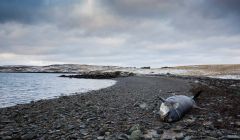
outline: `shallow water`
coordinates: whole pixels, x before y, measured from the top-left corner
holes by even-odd
[[[13,106],[17,104],[21,104],[28,103],[32,101],[36,101],[42,99],[49,99],[58,97],[64,95],[69,95],[77,93],[81,93],[108,87],[113,85],[117,82],[113,80],[107,80],[85,79],[73,79],[58,77],[61,74],[38,73],[0,73],[0,108],[11,106]]]

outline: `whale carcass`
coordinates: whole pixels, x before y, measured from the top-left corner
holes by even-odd
[[[174,122],[179,120],[189,111],[194,107],[197,107],[195,101],[196,98],[200,95],[201,91],[199,91],[195,96],[191,97],[183,95],[177,95],[166,98],[168,99],[163,99],[161,96],[160,99],[162,102],[161,106],[160,107],[160,115],[161,119],[165,122]]]

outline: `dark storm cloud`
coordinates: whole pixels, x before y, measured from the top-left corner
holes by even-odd
[[[123,65],[133,66],[150,65],[155,66],[189,64],[216,63],[238,63],[240,59],[238,55],[240,52],[240,30],[239,26],[240,4],[240,0],[80,0],[0,0],[0,64],[8,62],[22,62],[27,63],[28,58],[32,61],[31,64],[68,63],[78,63]]]
[[[212,7],[210,7],[214,9],[216,13],[220,13],[220,15],[230,15],[228,16],[234,15],[238,17],[239,19],[240,9],[240,1],[238,0],[211,0],[213,1],[209,0],[211,1],[205,1],[209,3],[210,3]]]
[[[51,20],[52,13],[52,9],[57,7],[61,7],[64,8],[64,6],[72,5],[73,4],[77,2],[76,0],[31,0],[1,0],[0,3],[0,22],[9,22],[13,21],[16,22],[29,23],[33,23]],[[77,1],[80,2],[82,1]]]
[[[38,1],[30,0],[1,0],[0,3],[0,22],[18,21],[19,22],[31,22],[40,18],[42,18],[43,14],[44,2],[43,0],[36,0]]]
[[[177,27],[177,31],[182,29],[186,31],[191,30],[195,30],[198,32],[198,28],[216,30],[219,28],[224,28],[226,25],[230,28],[228,32],[240,31],[239,27],[234,29],[230,26],[233,24],[237,25],[240,20],[240,1],[236,0],[192,0],[183,0],[179,1],[175,0],[130,0],[132,1],[126,0],[107,0],[104,4],[116,14],[126,18],[130,18],[131,20],[142,19],[153,19],[163,21],[167,21],[171,23],[173,27]],[[216,28],[212,27],[216,24]]]
[[[197,0],[199,1],[193,0],[183,0],[179,1],[175,0],[147,0],[149,1],[143,0],[120,0],[122,1],[116,0],[104,0],[102,4],[109,6],[112,10],[118,14],[124,15],[125,16],[138,17],[142,18],[143,17],[150,17],[150,18],[155,16],[158,18],[167,17],[165,16],[176,14],[181,14],[182,11],[188,11],[194,14],[199,13],[197,14],[203,15],[207,17],[209,16],[211,18],[216,17],[223,17],[234,14],[234,15],[239,16],[240,10],[240,1],[238,0]]]

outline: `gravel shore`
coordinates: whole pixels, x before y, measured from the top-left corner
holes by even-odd
[[[186,78],[159,76],[131,76],[133,77],[115,78],[117,84],[108,88],[81,94],[69,96],[63,96],[57,99],[45,100],[17,106],[0,109],[0,139],[92,139],[96,139],[100,140],[107,139],[119,139],[123,140],[132,139],[183,139],[187,140],[192,139],[240,139],[240,97],[239,93],[240,82],[232,80],[227,81],[210,79]],[[181,121],[173,123],[165,123],[160,121],[158,114],[160,103],[156,96],[167,97],[180,94],[190,96],[198,90],[204,90],[197,101],[198,106],[206,109],[201,110],[197,109],[192,109]]]

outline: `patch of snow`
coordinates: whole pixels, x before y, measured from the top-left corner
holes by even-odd
[[[213,78],[226,79],[240,79],[240,75],[216,75],[214,76],[209,76],[207,77]]]
[[[136,69],[131,72],[133,72],[139,74],[169,74],[180,75],[184,75],[188,73],[188,70],[173,69]]]

